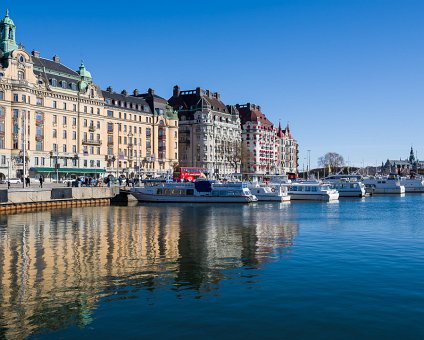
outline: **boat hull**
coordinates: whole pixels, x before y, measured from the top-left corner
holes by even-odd
[[[336,200],[340,197],[338,193],[330,194],[326,193],[318,194],[295,193],[289,193],[291,200],[301,200],[322,201],[327,201]]]
[[[283,202],[290,201],[291,197],[287,195],[287,196],[269,195],[265,195],[255,194],[256,198],[257,196],[258,201],[271,202]]]
[[[154,195],[132,191],[131,194],[140,202],[169,202],[176,203],[248,203],[258,201],[253,198],[246,196],[225,197],[219,196],[217,197],[213,196],[176,196],[158,195]]]

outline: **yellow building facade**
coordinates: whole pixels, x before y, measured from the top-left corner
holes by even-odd
[[[136,90],[130,95],[125,90],[118,94],[110,89],[103,91],[94,83],[91,75],[82,61],[77,72],[62,64],[58,56],[48,59],[41,57],[39,52],[28,53],[23,46],[16,45],[16,27],[7,12],[5,17],[0,22],[1,41],[0,49],[0,179],[7,177],[38,176],[64,178],[83,174],[98,177],[109,175],[131,177],[159,173],[171,173],[178,160],[178,117],[163,98],[156,95],[152,89],[142,95]]]

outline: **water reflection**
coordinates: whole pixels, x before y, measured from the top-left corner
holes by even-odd
[[[222,280],[234,279],[242,275],[233,268],[255,269],[274,258],[280,258],[289,249],[298,230],[297,225],[289,222],[287,206],[271,204],[267,205],[218,205],[214,206],[202,205],[152,205],[132,207],[97,207],[64,209],[16,215],[0,215],[0,338],[21,338],[43,329],[58,329],[73,325],[85,326],[91,322],[93,313],[100,299],[129,298],[142,288],[154,292],[159,289],[174,291],[177,297],[182,298],[189,292],[195,292],[195,296],[201,296],[213,290],[217,291]],[[245,275],[253,278],[258,273]]]

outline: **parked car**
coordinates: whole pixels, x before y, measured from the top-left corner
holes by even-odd
[[[10,184],[22,184],[21,180],[17,178],[12,178],[8,179],[10,180],[6,179],[6,184],[9,180]]]

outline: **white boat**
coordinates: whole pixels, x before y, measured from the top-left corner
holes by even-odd
[[[327,201],[336,200],[339,198],[339,194],[337,190],[331,188],[329,184],[322,183],[317,181],[306,181],[304,182],[295,182],[290,184],[288,192],[292,200],[310,200]]]
[[[354,175],[333,175],[325,178],[323,181],[330,184],[332,188],[333,188],[339,192],[339,197],[362,197],[366,195],[365,185],[361,182],[359,180],[362,176]]]
[[[405,194],[405,186],[401,185],[399,175],[392,174],[387,177],[376,178],[372,178],[364,179],[365,188],[367,193],[372,194]]]
[[[411,178],[401,177],[400,180],[400,184],[405,187],[405,192],[408,193],[424,193],[424,179],[421,177]]]
[[[254,202],[258,200],[249,190],[247,184],[243,182],[233,183],[222,183],[206,180],[199,180],[194,182],[174,182],[158,183],[157,185],[131,188],[130,192],[138,201],[147,202],[176,202],[199,203],[245,203]]]
[[[261,185],[258,183],[252,183],[254,184],[249,184],[248,188],[252,194],[256,196],[259,201],[270,201],[285,202],[290,201],[290,197],[287,192],[287,187],[282,185],[272,185],[274,186]]]

